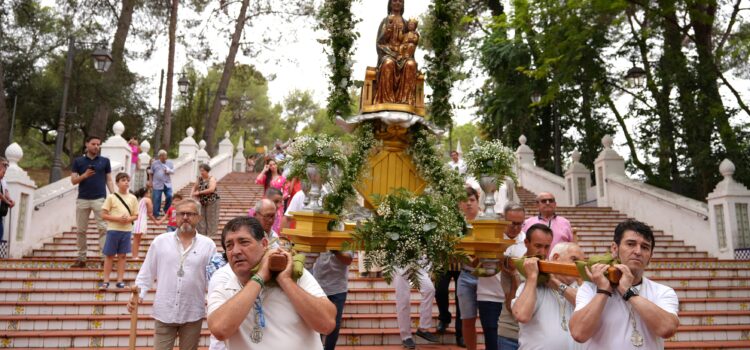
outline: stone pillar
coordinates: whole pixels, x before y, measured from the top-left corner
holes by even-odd
[[[234,147],[229,137],[230,135],[228,130],[227,132],[225,132],[224,138],[219,144],[218,155],[224,154],[228,154],[232,156],[234,148]]]
[[[245,172],[247,163],[244,153],[244,139],[242,135],[241,135],[238,142],[237,151],[234,156],[233,163],[233,172]]]
[[[578,150],[574,150],[571,155],[571,163],[569,167],[565,172],[566,191],[568,195],[568,200],[571,206],[579,205],[588,201],[588,190],[591,186],[590,171],[587,167],[580,162],[581,155]]]
[[[117,173],[125,172],[132,176],[131,171],[131,163],[132,151],[126,140],[121,136],[125,129],[123,122],[117,121],[112,128],[114,135],[108,138],[101,146],[101,155],[109,159],[112,169],[112,179],[114,180]]]
[[[131,187],[133,190],[137,190],[146,186],[147,184],[147,169],[151,163],[151,157],[149,153],[151,147],[148,141],[144,140],[140,145],[141,152],[138,156],[138,164],[139,166],[135,173],[132,177],[131,183]]]
[[[194,156],[199,148],[197,143],[193,137],[195,131],[192,127],[188,127],[186,131],[186,137],[179,143],[178,154],[178,158],[185,156],[183,155]]]
[[[616,151],[612,149],[613,141],[612,137],[609,135],[605,135],[602,139],[602,144],[604,148],[594,162],[595,167],[597,202],[597,206],[609,206],[611,205],[608,199],[608,193],[606,179],[612,177],[626,177],[624,160]]]
[[[521,135],[518,139],[520,145],[519,146],[516,151],[516,159],[515,170],[518,181],[518,186],[524,186],[523,166],[527,164],[533,166],[535,165],[535,158],[533,150],[528,146],[526,145],[527,139],[525,135]]]
[[[8,241],[9,254],[11,258],[22,258],[24,247],[31,244],[27,240],[32,238],[28,231],[32,229],[32,216],[34,212],[34,194],[37,187],[34,181],[29,177],[28,173],[19,167],[18,163],[24,155],[21,147],[17,143],[13,143],[5,150],[5,155],[10,164],[7,170],[4,178],[7,182],[10,198],[15,201],[15,206],[9,210],[8,215],[3,218],[4,232],[4,240]]]
[[[742,184],[732,178],[735,171],[735,166],[729,159],[724,159],[721,163],[719,169],[724,178],[707,197],[709,213],[709,221],[711,233],[710,239],[716,239],[719,250],[719,258],[727,259],[750,260],[750,190]]]
[[[210,157],[208,153],[205,149],[207,143],[203,140],[202,139],[199,143],[199,149],[196,154],[196,164],[207,164],[209,163],[211,158]]]

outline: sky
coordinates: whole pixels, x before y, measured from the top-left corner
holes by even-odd
[[[287,40],[262,53],[256,58],[247,57],[239,50],[236,62],[255,65],[266,77],[275,76],[269,83],[269,97],[272,103],[281,103],[286,95],[294,89],[311,91],[316,101],[321,107],[325,107],[328,94],[328,59],[323,46],[317,40],[325,37],[326,33],[314,30],[315,20],[298,20],[290,24],[269,21],[268,26],[278,26],[282,32],[290,33],[294,40]],[[354,3],[351,12],[362,19],[355,29],[361,34],[355,44],[353,59],[354,63],[352,80],[363,80],[366,67],[376,65],[375,37],[379,23],[387,15],[387,0],[362,0]],[[146,90],[150,93],[152,105],[157,106],[160,69],[166,69],[168,40],[164,37],[159,39],[158,49],[148,61],[134,61],[130,67],[143,76],[149,78],[150,83]],[[406,0],[404,18],[419,17],[427,11],[430,0]],[[479,86],[480,81],[470,81],[456,86],[452,102],[458,106],[466,96]],[[475,109],[459,109],[455,111],[455,121],[459,125],[469,122],[475,117]],[[211,46],[222,63],[228,52],[228,41],[217,38]],[[175,71],[179,72],[188,62],[186,48],[177,46],[175,61]],[[424,71],[424,51],[418,50],[415,56],[420,69]],[[192,64],[201,71],[207,71],[207,65],[203,62],[193,60]],[[188,13],[183,13],[183,18],[197,18]],[[426,85],[426,94],[431,92]]]

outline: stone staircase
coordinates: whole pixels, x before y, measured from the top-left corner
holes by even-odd
[[[92,220],[89,225],[90,266],[85,269],[71,269],[76,250],[74,230],[64,233],[23,259],[0,259],[0,347],[36,349],[60,348],[73,349],[125,349],[128,344],[130,317],[125,308],[131,292],[112,288],[105,292],[96,291],[96,283],[101,280],[101,259],[92,252],[96,247],[95,228]],[[657,230],[657,252],[648,273],[651,278],[674,287],[680,298],[681,326],[677,334],[666,343],[668,348],[750,348],[750,286],[750,262],[717,260],[673,237]],[[355,261],[350,272],[349,292],[343,318],[339,349],[401,349],[396,323],[394,290],[382,278],[360,277]],[[602,253],[608,249],[615,224],[627,217],[608,208],[562,208],[558,212],[569,218],[575,227],[581,244],[587,254]],[[261,195],[261,187],[254,184],[253,174],[232,173],[219,182],[222,206],[219,228],[232,217],[244,215]],[[153,322],[148,315],[151,311],[153,296],[152,290],[140,310],[137,334],[139,348],[151,348],[153,336]],[[531,216],[535,214],[533,194],[520,188],[518,192]],[[150,227],[141,247],[142,258],[153,238],[165,227]],[[132,284],[141,261],[129,260],[125,280]],[[419,294],[414,289],[411,303],[412,321],[416,329]],[[427,345],[420,339],[416,339],[420,349],[459,349],[452,345]],[[440,339],[446,344],[453,343],[452,329]],[[201,345],[204,349],[208,343],[208,330],[204,327]],[[179,191],[185,195],[189,193],[189,187]],[[435,305],[432,312],[437,316],[437,309]]]

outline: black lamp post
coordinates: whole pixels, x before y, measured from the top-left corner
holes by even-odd
[[[551,102],[549,108],[553,114],[553,125],[554,135],[553,139],[554,143],[553,156],[554,170],[557,175],[562,175],[561,156],[561,130],[559,114],[554,110],[554,106]],[[531,96],[531,101],[536,104],[540,103],[542,99],[542,95],[539,91],[534,91]]]
[[[181,73],[179,79],[177,83],[178,85],[178,89],[181,95],[186,96],[188,92],[190,84],[189,80],[187,78],[185,73]]]
[[[78,42],[71,36],[69,39],[66,64],[65,68],[63,90],[63,98],[60,110],[56,139],[55,149],[50,176],[50,183],[60,180],[62,177],[62,163],[61,158],[65,134],[65,126],[67,111],[67,104],[70,80],[72,73],[72,66],[77,44],[82,47],[96,45],[91,43]],[[99,48],[95,49],[92,55],[95,69],[101,73],[106,72],[110,67],[113,61],[110,53],[105,43],[99,43]]]
[[[625,76],[627,83],[630,88],[637,88],[642,87],[645,83],[646,75],[646,71],[642,68],[635,65],[635,59],[631,60],[633,67],[628,70]]]

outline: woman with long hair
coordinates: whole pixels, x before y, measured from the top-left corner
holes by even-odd
[[[268,159],[264,167],[262,172],[257,176],[256,180],[256,184],[263,185],[264,187],[264,198],[267,190],[271,187],[276,188],[282,191],[284,200],[287,196],[287,192],[285,187],[286,179],[283,175],[275,160],[273,159]]]
[[[204,163],[199,165],[200,174],[192,190],[192,196],[197,198],[201,205],[201,220],[197,225],[197,231],[211,238],[216,235],[218,230],[219,208],[219,204],[220,198],[217,192],[217,180],[209,174],[211,167]]]
[[[148,225],[148,219],[151,219],[154,223],[158,223],[158,221],[153,215],[153,206],[151,198],[151,189],[148,187],[144,187],[135,192],[135,196],[139,200],[138,209],[138,219],[133,224],[133,235],[132,258],[138,260],[139,258],[139,248],[141,240],[143,234],[147,233]]]

